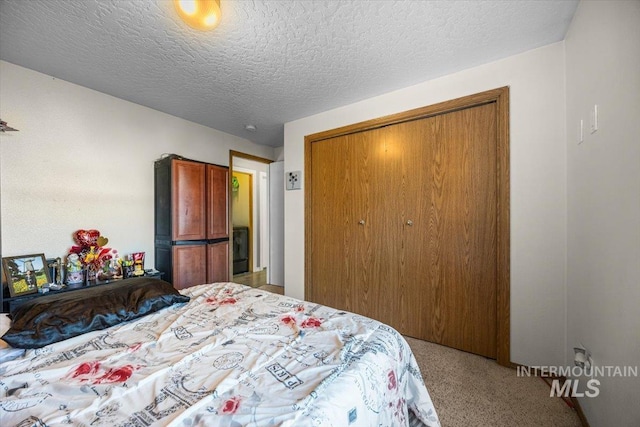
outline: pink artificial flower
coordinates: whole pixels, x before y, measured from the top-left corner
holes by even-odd
[[[239,406],[240,402],[240,397],[236,396],[225,401],[220,411],[224,414],[235,414]]]
[[[304,312],[305,308],[304,310],[304,305],[300,304],[295,307],[295,311],[298,312]]]

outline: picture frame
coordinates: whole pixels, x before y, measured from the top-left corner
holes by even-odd
[[[28,255],[22,255],[2,258],[3,271],[6,278],[10,296],[13,297],[36,293],[41,286],[51,281],[48,264],[44,254],[32,254]]]

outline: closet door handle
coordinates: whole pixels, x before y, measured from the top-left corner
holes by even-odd
[[[409,226],[412,226],[413,225],[413,221],[411,220],[407,220],[407,223],[405,223]]]
[[[359,225],[365,225],[365,220],[361,219],[359,222]]]

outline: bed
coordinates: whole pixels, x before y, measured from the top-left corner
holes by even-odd
[[[192,287],[175,293],[174,300],[160,304],[143,302],[147,309],[133,315],[122,309],[120,319],[108,319],[113,313],[95,313],[95,307],[87,310],[78,299],[70,305],[71,310],[92,314],[51,320],[60,304],[54,301],[46,307],[24,309],[23,316],[40,325],[47,324],[58,332],[43,329],[38,332],[44,342],[25,344],[29,350],[7,350],[19,353],[0,363],[0,424],[4,426],[313,426],[392,426],[415,425],[440,426],[438,418],[413,355],[403,337],[392,328],[374,320],[353,314],[232,283],[217,283]],[[34,331],[10,330],[3,338],[19,346]],[[127,300],[141,300],[137,295],[128,293]],[[14,318],[14,330],[23,318]],[[72,322],[82,316],[81,327]]]

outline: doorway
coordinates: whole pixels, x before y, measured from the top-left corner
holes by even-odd
[[[253,287],[259,287],[268,284],[282,285],[272,273],[277,267],[282,262],[283,254],[274,254],[272,250],[272,240],[278,241],[278,236],[272,236],[272,231],[270,225],[270,207],[284,201],[274,200],[269,179],[271,160],[231,150],[230,155],[230,183],[229,187],[230,213],[230,234],[231,238],[230,251],[231,276],[233,282],[244,284]],[[276,268],[271,268],[272,263]]]

